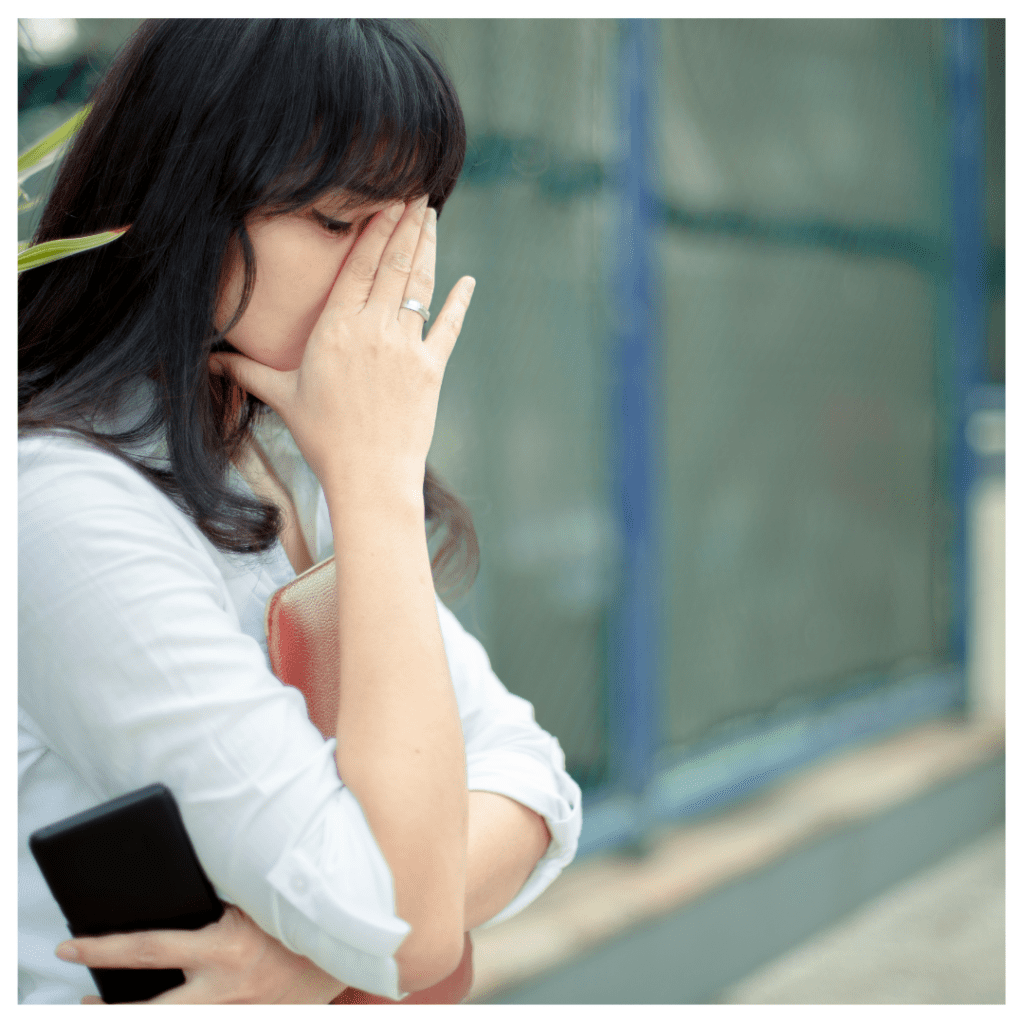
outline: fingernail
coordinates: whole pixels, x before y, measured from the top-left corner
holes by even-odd
[[[468,288],[468,295],[471,296],[475,289],[476,285],[476,281],[474,278],[470,278]]]
[[[405,204],[400,202],[395,204],[394,204],[389,208],[388,213],[391,218],[396,221],[400,219],[405,208]]]
[[[79,960],[79,956],[77,947],[70,943],[63,943],[56,948],[55,953],[58,958],[67,961],[75,962]]]
[[[428,223],[435,224],[437,220],[437,213],[436,209],[432,208],[428,208],[426,216]]]

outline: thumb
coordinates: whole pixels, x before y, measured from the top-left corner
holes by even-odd
[[[287,393],[289,379],[293,373],[276,370],[246,356],[236,353],[221,352],[212,354],[209,359],[209,369],[212,374],[230,377],[243,389],[279,412],[281,403]]]

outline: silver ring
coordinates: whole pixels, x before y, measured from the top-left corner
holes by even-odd
[[[408,309],[417,313],[422,317],[424,322],[428,321],[430,314],[429,309],[421,303],[415,299],[410,298],[403,301],[400,308]]]

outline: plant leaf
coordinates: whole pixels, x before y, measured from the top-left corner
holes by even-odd
[[[69,119],[24,151],[18,158],[18,179],[19,185],[33,174],[52,164],[59,155],[64,145],[72,138],[90,112],[91,106],[87,105]]]
[[[57,239],[21,249],[18,255],[18,273],[93,248],[107,244],[123,235],[129,229],[126,227],[80,237]]]

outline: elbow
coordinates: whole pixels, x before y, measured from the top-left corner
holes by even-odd
[[[460,967],[466,951],[468,938],[461,930],[455,935],[435,938],[427,943],[417,943],[407,950],[408,939],[398,951],[395,957],[399,970],[399,983],[402,991],[412,993],[433,987],[454,974]]]
[[[552,840],[552,834],[545,818],[530,809],[530,834],[532,839],[534,856],[531,868],[531,872],[547,852]]]

